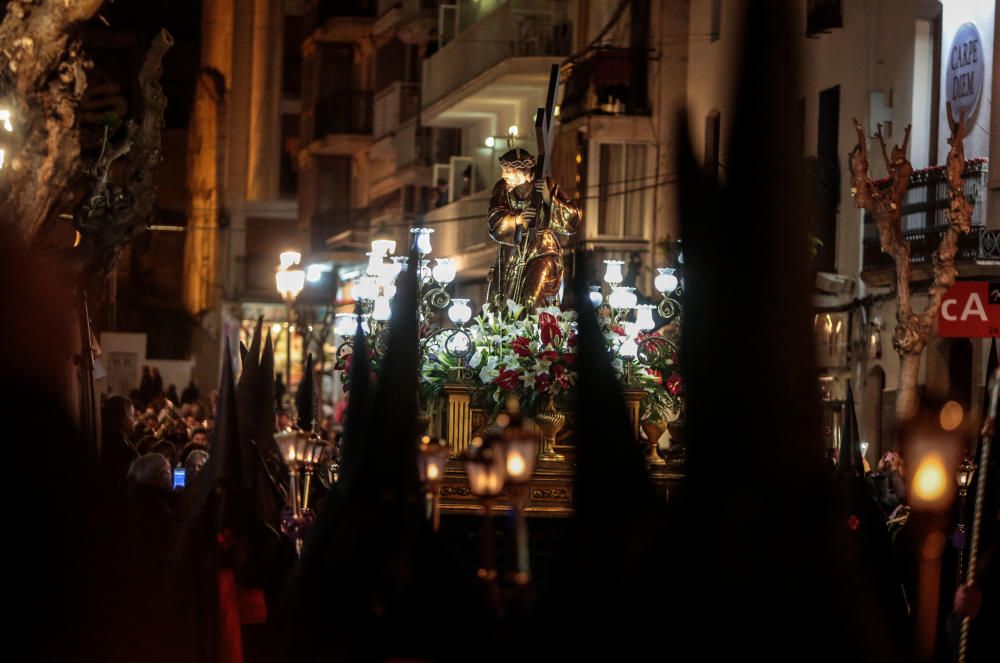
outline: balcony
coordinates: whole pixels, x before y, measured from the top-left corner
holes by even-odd
[[[484,115],[509,113],[511,107],[519,104],[524,108],[535,108],[543,104],[551,64],[559,64],[570,52],[571,24],[557,18],[564,3],[523,0],[509,0],[479,20],[472,22],[423,63],[422,122],[432,126],[462,126],[482,119]]]
[[[489,191],[483,190],[462,198],[457,201],[429,211],[424,217],[424,221],[436,229],[432,238],[435,255],[455,258],[462,278],[468,280],[478,280],[484,278],[496,255],[496,244],[489,236],[486,223],[489,199]]]
[[[947,214],[949,204],[943,167],[934,167],[916,172],[911,176],[909,189],[904,200],[902,219],[903,236],[910,242],[914,278],[918,280],[931,277],[933,256],[948,225]],[[995,265],[988,266],[981,263],[1000,260],[1000,231],[985,229],[986,214],[988,162],[983,159],[969,160],[963,175],[966,197],[973,204],[972,229],[968,235],[959,237],[956,260],[963,264],[959,269],[961,276],[973,276],[984,270],[995,270]],[[863,279],[870,286],[890,285],[894,280],[894,264],[890,255],[882,253],[877,230],[870,216],[867,212],[864,219],[863,260]],[[876,186],[887,186],[887,181],[876,182]]]
[[[416,83],[405,83],[396,81],[375,95],[374,102],[373,136],[376,140],[390,133],[394,133],[401,124],[416,116],[419,111],[419,103],[420,85]]]
[[[353,91],[351,92],[331,92],[318,99],[313,107],[304,108],[301,117],[303,138],[311,153],[337,155],[348,155],[366,147],[370,142],[372,130],[372,96],[370,92]]]
[[[436,29],[438,21],[438,8],[439,0],[378,0],[378,18],[372,32],[378,34],[394,28],[397,38],[406,43],[421,43],[429,39],[432,31]]]
[[[564,93],[560,107],[560,121],[565,124],[586,115],[648,115],[650,111],[647,98],[636,99],[630,84],[636,59],[648,57],[645,53],[637,53],[627,48],[598,48],[573,63],[564,88]]]

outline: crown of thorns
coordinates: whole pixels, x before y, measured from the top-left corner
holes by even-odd
[[[522,170],[531,170],[536,166],[536,161],[535,157],[525,150],[520,148],[513,148],[499,157],[499,161],[502,166]]]

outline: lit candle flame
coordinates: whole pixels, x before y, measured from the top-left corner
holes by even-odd
[[[913,477],[913,489],[915,497],[924,502],[930,504],[937,502],[943,498],[946,492],[948,484],[947,474],[943,458],[938,453],[930,453],[919,464]]]
[[[516,451],[512,451],[508,453],[507,462],[507,471],[510,476],[515,478],[520,476],[526,471],[526,464],[524,459],[520,453]]]

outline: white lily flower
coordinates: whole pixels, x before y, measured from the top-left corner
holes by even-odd
[[[562,313],[561,309],[557,306],[550,306],[546,307],[537,309],[537,312],[541,313],[542,312],[548,313],[556,317],[557,317]]]
[[[477,351],[473,355],[471,359],[469,360],[468,365],[470,368],[475,369],[479,367],[482,361],[483,353]]]
[[[523,383],[526,388],[534,388],[535,386],[536,375],[533,373],[526,373],[518,377]]]
[[[482,369],[479,374],[479,378],[482,383],[487,384],[491,383],[499,374],[499,371],[495,369],[492,369],[487,366]]]
[[[613,368],[616,373],[620,375],[624,372],[624,366],[622,360],[619,358],[615,358],[611,363]]]
[[[513,300],[509,299],[507,301],[507,309],[512,318],[516,319],[519,318],[524,309],[524,306],[517,303]]]

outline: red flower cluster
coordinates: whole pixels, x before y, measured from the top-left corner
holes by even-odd
[[[502,367],[494,381],[503,391],[512,392],[516,390],[520,385],[519,375],[518,371],[506,369]]]
[[[666,381],[665,387],[673,396],[677,396],[683,385],[681,376],[676,373],[669,375]]]
[[[552,372],[555,377],[556,383],[564,390],[568,389],[570,385],[570,381],[567,368],[558,364],[552,367]],[[565,358],[568,355],[564,355]]]
[[[555,345],[561,343],[562,339],[562,332],[557,321],[556,317],[549,313],[543,312],[539,314],[539,321],[540,337],[543,344],[548,345]]]
[[[524,336],[517,336],[512,342],[512,349],[517,356],[522,357],[527,357],[531,355],[531,351],[529,346],[530,342],[530,339]]]

